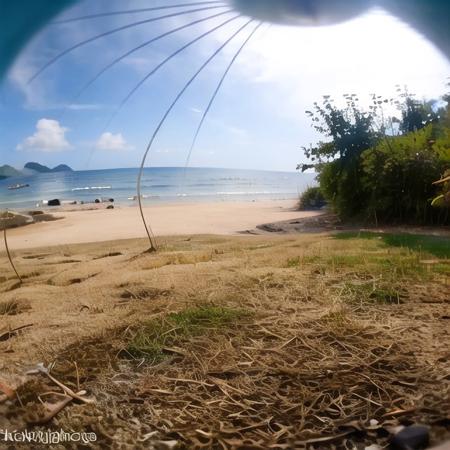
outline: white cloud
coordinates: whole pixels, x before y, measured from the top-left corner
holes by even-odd
[[[114,134],[110,132],[104,132],[99,138],[96,143],[95,147],[99,150],[114,151],[120,151],[131,150],[133,147],[128,144],[125,139],[121,133]]]
[[[33,150],[45,152],[56,152],[66,150],[71,148],[71,146],[64,135],[68,130],[68,128],[62,127],[57,120],[43,118],[37,121],[35,133],[31,136],[27,137],[24,141],[17,146],[17,150]]]

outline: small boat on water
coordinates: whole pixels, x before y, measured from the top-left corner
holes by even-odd
[[[14,184],[16,185],[12,185],[8,186],[8,190],[15,190],[25,188],[31,186],[28,184]]]

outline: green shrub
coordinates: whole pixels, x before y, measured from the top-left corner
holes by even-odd
[[[431,223],[448,223],[449,217],[449,210],[433,208],[432,200],[436,193],[436,188],[433,184],[441,175],[450,164],[450,140],[448,131],[436,137],[436,126],[429,125],[423,129],[401,136],[386,138],[377,145],[362,153],[362,184],[367,200],[363,209],[365,216],[374,222],[412,222],[420,224]]]
[[[322,105],[315,103],[313,110],[306,112],[311,118],[313,128],[328,138],[329,142],[320,142],[314,147],[304,149],[312,164],[303,164],[302,171],[314,166],[318,174],[320,190],[335,212],[344,219],[354,218],[377,224],[384,223],[450,224],[449,184],[443,178],[450,167],[450,114],[449,97],[444,97],[448,105],[437,110],[433,101],[419,102],[406,92],[399,97],[403,100],[385,99],[373,94],[372,103],[367,112],[362,108],[356,95],[344,95],[346,107],[338,108],[329,96],[325,96]],[[383,109],[386,103],[398,108],[402,118],[388,117]],[[435,182],[441,179],[440,185]]]
[[[345,95],[346,107],[342,108],[337,107],[329,96],[325,96],[321,105],[315,102],[313,110],[305,112],[311,117],[313,128],[328,138],[329,142],[320,142],[314,147],[304,149],[307,157],[314,163],[319,174],[319,180],[321,191],[339,215],[346,217],[351,217],[359,213],[364,202],[364,195],[361,185],[361,168],[360,159],[362,152],[376,144],[380,137],[380,133],[374,128],[375,114],[365,113],[359,105],[359,100],[355,94]]]
[[[299,199],[299,210],[311,210],[320,209],[326,205],[325,199],[319,187],[308,187],[301,195]]]
[[[346,163],[340,159],[330,162],[322,164],[318,178],[321,190],[324,194],[326,201],[329,202],[335,212],[342,218],[353,218],[362,214],[362,210],[366,201],[366,194],[362,187],[361,180],[362,175],[359,157],[357,160],[353,160]]]

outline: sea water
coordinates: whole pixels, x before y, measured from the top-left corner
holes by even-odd
[[[141,192],[145,203],[184,201],[246,201],[295,199],[307,187],[315,184],[315,175],[292,172],[255,171],[245,170],[198,168],[146,168],[143,175]],[[51,173],[41,173],[29,176],[16,177],[0,180],[0,209],[26,209],[41,205],[43,201],[54,199],[89,203],[102,198],[107,199],[112,198],[117,205],[136,205],[136,181],[139,169],[119,169],[97,170]],[[20,183],[31,186],[16,190],[9,190],[8,186]]]

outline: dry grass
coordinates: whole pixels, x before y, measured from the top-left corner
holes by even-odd
[[[44,377],[24,377],[25,369],[38,362],[55,363],[52,373],[75,390],[79,384],[97,399],[95,405],[72,405],[63,410],[52,427],[96,431],[99,448],[120,444],[132,448],[165,448],[174,440],[180,448],[356,448],[376,442],[386,443],[389,426],[418,421],[432,426],[432,438],[437,442],[448,432],[449,388],[448,328],[450,289],[445,258],[431,265],[421,262],[437,256],[371,239],[336,240],[326,234],[291,237],[201,237],[168,239],[159,254],[142,254],[143,241],[82,245],[20,253],[15,257],[23,273],[30,275],[15,289],[5,261],[0,267],[5,276],[0,283],[4,305],[17,299],[27,300],[32,309],[1,317],[7,329],[34,322],[34,326],[0,345],[0,377],[18,388],[22,403],[0,404],[8,424],[23,425],[37,401],[37,395],[53,388]]]
[[[31,309],[28,301],[24,301],[19,299],[14,299],[14,298],[0,303],[0,316],[9,315],[15,315],[20,314]]]

